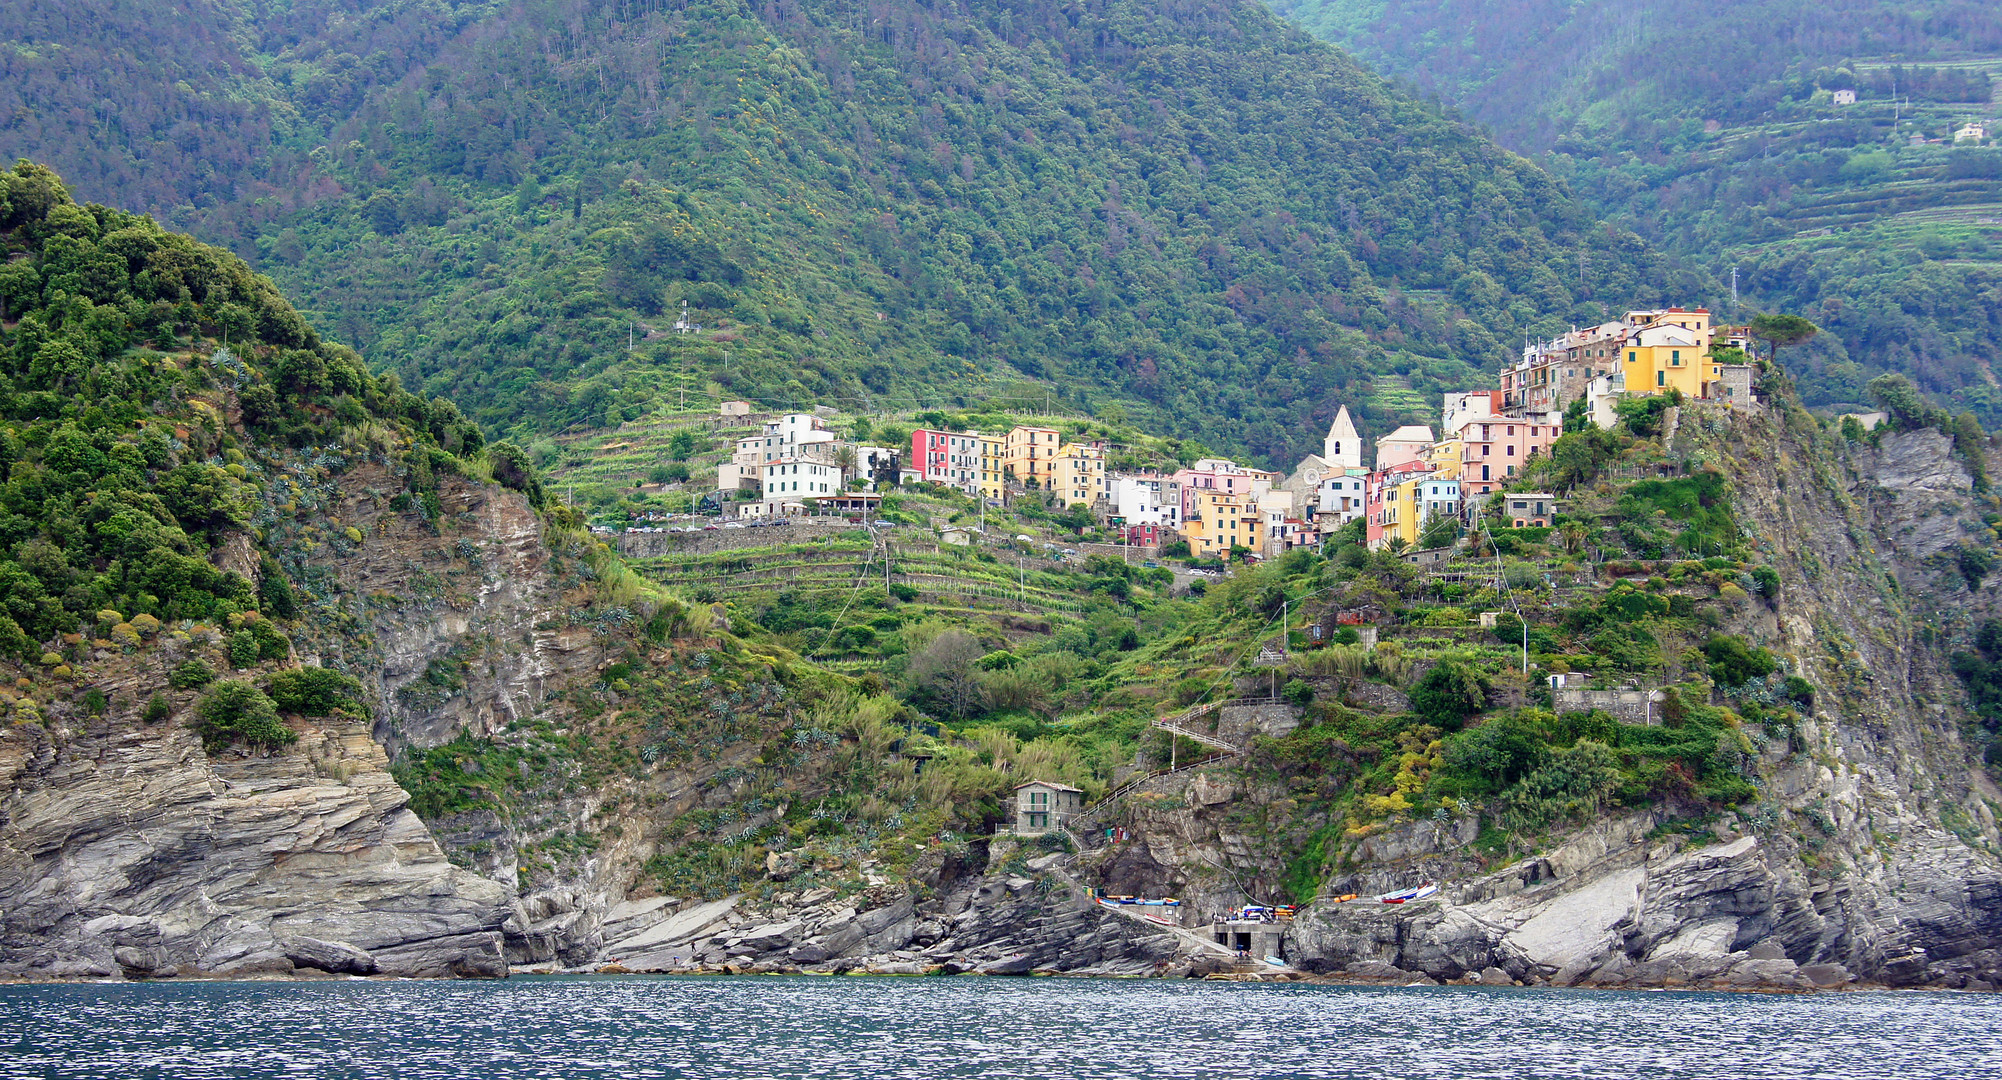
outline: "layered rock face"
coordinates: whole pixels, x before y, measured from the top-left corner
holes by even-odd
[[[1839,986],[1861,979],[1896,984],[1928,982],[1957,988],[1993,989],[1996,898],[2002,879],[1967,860],[1941,866],[1910,885],[1920,892],[1899,911],[1859,910],[1861,897],[1839,883],[1806,881],[1786,857],[1752,835],[1692,847],[1666,839],[1647,839],[1656,818],[1645,814],[1603,823],[1549,855],[1444,887],[1436,898],[1394,906],[1366,899],[1315,903],[1295,923],[1296,963],[1310,969],[1373,977],[1494,980],[1498,971],[1514,982],[1604,986],[1705,986],[1809,989]]]
[[[756,905],[740,897],[693,904],[664,898],[619,906],[608,915],[606,954],[619,969],[634,971],[865,971],[887,974],[916,974],[934,971],[1013,975],[1044,971],[1078,975],[1185,976],[1225,968],[1225,950],[1206,948],[1193,936],[1082,901],[1057,868],[1062,856],[1048,855],[1024,863],[1025,874],[971,865],[952,858],[929,858],[912,876],[931,895],[920,900],[905,884],[884,882],[853,894],[826,888],[782,893]],[[985,845],[973,845],[973,863],[986,863]]]
[[[401,486],[378,465],[366,464],[340,476],[338,501],[328,509],[334,526],[356,526],[368,539],[349,551],[322,548],[307,559],[310,570],[340,585],[332,603],[348,618],[341,624],[307,629],[297,644],[307,658],[351,671],[380,689],[375,736],[391,748],[438,745],[464,732],[481,737],[513,721],[550,714],[547,698],[605,659],[597,646],[606,627],[573,621],[563,585],[554,579],[540,520],[522,495],[503,488],[447,477],[440,482],[438,524],[392,508],[384,494]]]
[[[149,727],[98,719],[79,729],[22,725],[0,728],[0,973],[52,977],[320,972],[425,976],[490,976],[506,974],[501,931],[514,915],[509,890],[451,866],[387,771],[388,761],[363,724],[307,730],[288,752],[272,756],[208,755],[187,727],[170,722]]]

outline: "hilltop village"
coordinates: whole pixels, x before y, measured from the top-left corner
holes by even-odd
[[[1649,402],[1703,401],[1729,408],[1755,409],[1751,334],[1746,327],[1715,327],[1707,309],[1670,308],[1628,311],[1623,318],[1526,345],[1519,360],[1500,374],[1499,388],[1446,393],[1438,427],[1405,424],[1367,444],[1344,405],[1336,411],[1320,449],[1283,474],[1219,457],[1201,457],[1177,469],[1116,467],[1106,439],[1068,437],[1058,427],[1017,424],[1002,432],[919,427],[892,446],[841,437],[818,412],[759,416],[749,401],[726,401],[720,407],[723,422],[761,422],[755,433],[735,440],[701,509],[743,524],[830,513],[871,520],[892,487],[937,484],[999,508],[1034,493],[1047,505],[1086,509],[1114,544],[1201,560],[1258,560],[1316,544],[1357,523],[1370,549],[1420,553],[1449,547],[1489,515],[1511,527],[1548,527],[1557,511],[1553,492],[1521,490],[1519,477],[1570,425],[1614,426],[1621,412]]]

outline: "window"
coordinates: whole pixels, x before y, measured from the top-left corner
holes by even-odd
[[[1671,361],[1673,366],[1680,366],[1681,363],[1679,350],[1671,350]]]
[[[1509,444],[1506,448],[1506,456],[1515,456],[1516,449],[1513,444]]]
[[[1638,361],[1638,352],[1630,349],[1628,356],[1628,362],[1633,363]]]
[[[1657,370],[1657,386],[1665,386],[1665,371]]]

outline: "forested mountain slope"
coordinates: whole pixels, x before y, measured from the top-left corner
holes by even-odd
[[[1995,368],[2002,340],[2002,152],[1993,141],[1955,143],[1953,133],[1969,122],[1996,118],[1995,80],[2002,75],[2002,9],[1964,0],[1867,0],[1863,3],[1628,0],[1497,2],[1493,0],[1272,0],[1273,7],[1379,69],[1466,112],[1506,145],[1538,158],[1610,219],[1728,279],[1736,266],[1746,299],[1763,307],[1801,311],[1828,331],[1796,359],[1807,366],[1801,389],[1811,404],[1864,403],[1867,379],[1887,370],[1908,372],[1928,392],[1973,410],[1990,426],[2002,418]],[[1836,104],[1840,90],[1854,91],[1855,103]]]
[[[956,403],[992,395],[1043,398],[1042,378],[1075,404],[1113,393],[1177,433],[1280,458],[1299,449],[1298,411],[1360,403],[1372,424],[1395,423],[1420,391],[1469,380],[1529,330],[1548,331],[1634,303],[1715,299],[1624,233],[1605,230],[1542,173],[1246,2],[1098,0],[1059,8],[1011,0],[583,3],[579,0],[200,3],[171,18],[143,4],[28,2],[0,14],[0,151],[58,162],[84,197],[145,209],[248,253],[374,363],[504,429],[610,424],[706,388],[785,401]],[[698,333],[666,333],[685,305]]]

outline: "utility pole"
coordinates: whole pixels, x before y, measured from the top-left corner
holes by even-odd
[[[1731,283],[1733,302],[1734,306],[1738,304],[1739,300],[1739,268],[1734,265],[1731,271]]]

